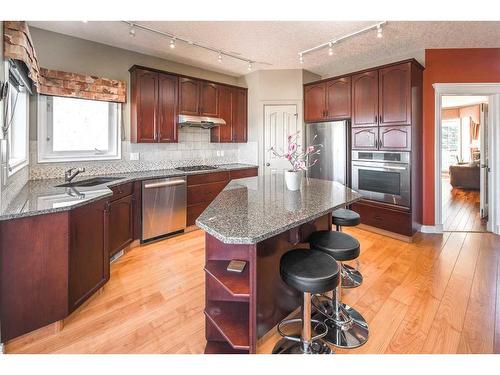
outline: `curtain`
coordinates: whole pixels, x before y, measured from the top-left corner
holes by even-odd
[[[480,123],[475,123],[470,117],[470,124],[469,122],[470,130],[470,136],[471,144],[473,140],[478,140],[479,138]]]

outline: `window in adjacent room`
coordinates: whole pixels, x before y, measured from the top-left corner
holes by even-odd
[[[40,95],[38,105],[38,141],[38,162],[52,162],[86,160],[103,160],[120,159],[120,104],[110,102],[64,97]]]

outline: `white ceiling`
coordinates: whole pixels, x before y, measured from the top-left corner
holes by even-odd
[[[472,105],[483,103],[488,103],[488,96],[474,96],[458,95],[456,96],[442,96],[442,108],[453,108]]]
[[[298,60],[298,52],[350,33],[381,20],[356,22],[268,21],[174,21],[137,22],[140,24],[220,49],[231,51],[252,60],[265,62],[269,64],[255,64],[253,69],[295,69],[304,68],[322,76],[332,76],[390,62],[413,57],[424,64],[424,49],[429,48],[459,48],[500,47],[500,22],[403,22],[391,21],[384,28],[383,38],[378,39],[374,30],[334,45],[334,56],[328,56],[327,49],[306,55],[302,66]],[[129,26],[119,21],[100,22],[32,21],[30,25],[36,27],[97,42],[237,76],[248,73],[247,63],[225,57],[221,64],[217,60],[217,54],[188,45],[179,43],[175,49],[170,49],[168,38],[137,29],[135,37],[129,37]]]

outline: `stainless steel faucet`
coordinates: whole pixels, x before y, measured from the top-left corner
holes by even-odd
[[[65,180],[66,182],[70,182],[80,173],[85,172],[85,168],[77,168],[79,169],[73,168],[71,168],[66,171],[65,172]]]

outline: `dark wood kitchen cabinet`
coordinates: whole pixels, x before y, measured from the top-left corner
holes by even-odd
[[[324,121],[326,114],[326,86],[324,82],[321,83],[309,85],[304,86],[304,122],[315,122]]]
[[[379,129],[379,143],[378,145],[380,150],[389,151],[411,151],[411,126],[380,126]]]
[[[225,120],[226,124],[211,129],[211,142],[228,143],[242,143],[247,142],[247,128],[248,124],[247,120],[248,116],[247,111],[247,89],[220,85],[219,88],[219,108],[218,113],[219,117]]]
[[[411,63],[402,64],[379,69],[379,126],[411,125]]]
[[[200,95],[201,81],[195,79],[184,77],[179,78],[179,113],[186,115],[200,115]]]
[[[108,236],[109,242],[109,255],[112,256],[130,244],[133,240],[133,222],[134,218],[133,213],[133,195],[128,195],[119,199],[109,202],[109,232]]]
[[[201,86],[200,101],[201,99],[200,108],[200,115],[204,116],[213,117],[218,117],[218,100],[219,98],[218,93],[219,87],[217,84],[208,82],[202,82]]]
[[[378,126],[378,121],[378,70],[374,70],[355,75],[352,78],[352,127],[357,127]]]
[[[352,135],[351,140],[352,149],[373,150],[378,150],[378,139],[379,141],[378,129],[377,127],[355,128],[353,127],[351,130]]]
[[[69,301],[69,312],[73,311],[83,303],[109,280],[110,271],[108,241],[108,227],[109,215],[108,200],[104,199],[93,203],[88,204],[70,211],[70,237],[69,260],[69,281],[68,279],[69,291],[68,295]]]
[[[177,142],[177,126],[178,76],[132,67],[130,71],[131,73],[131,141],[139,143]]]

